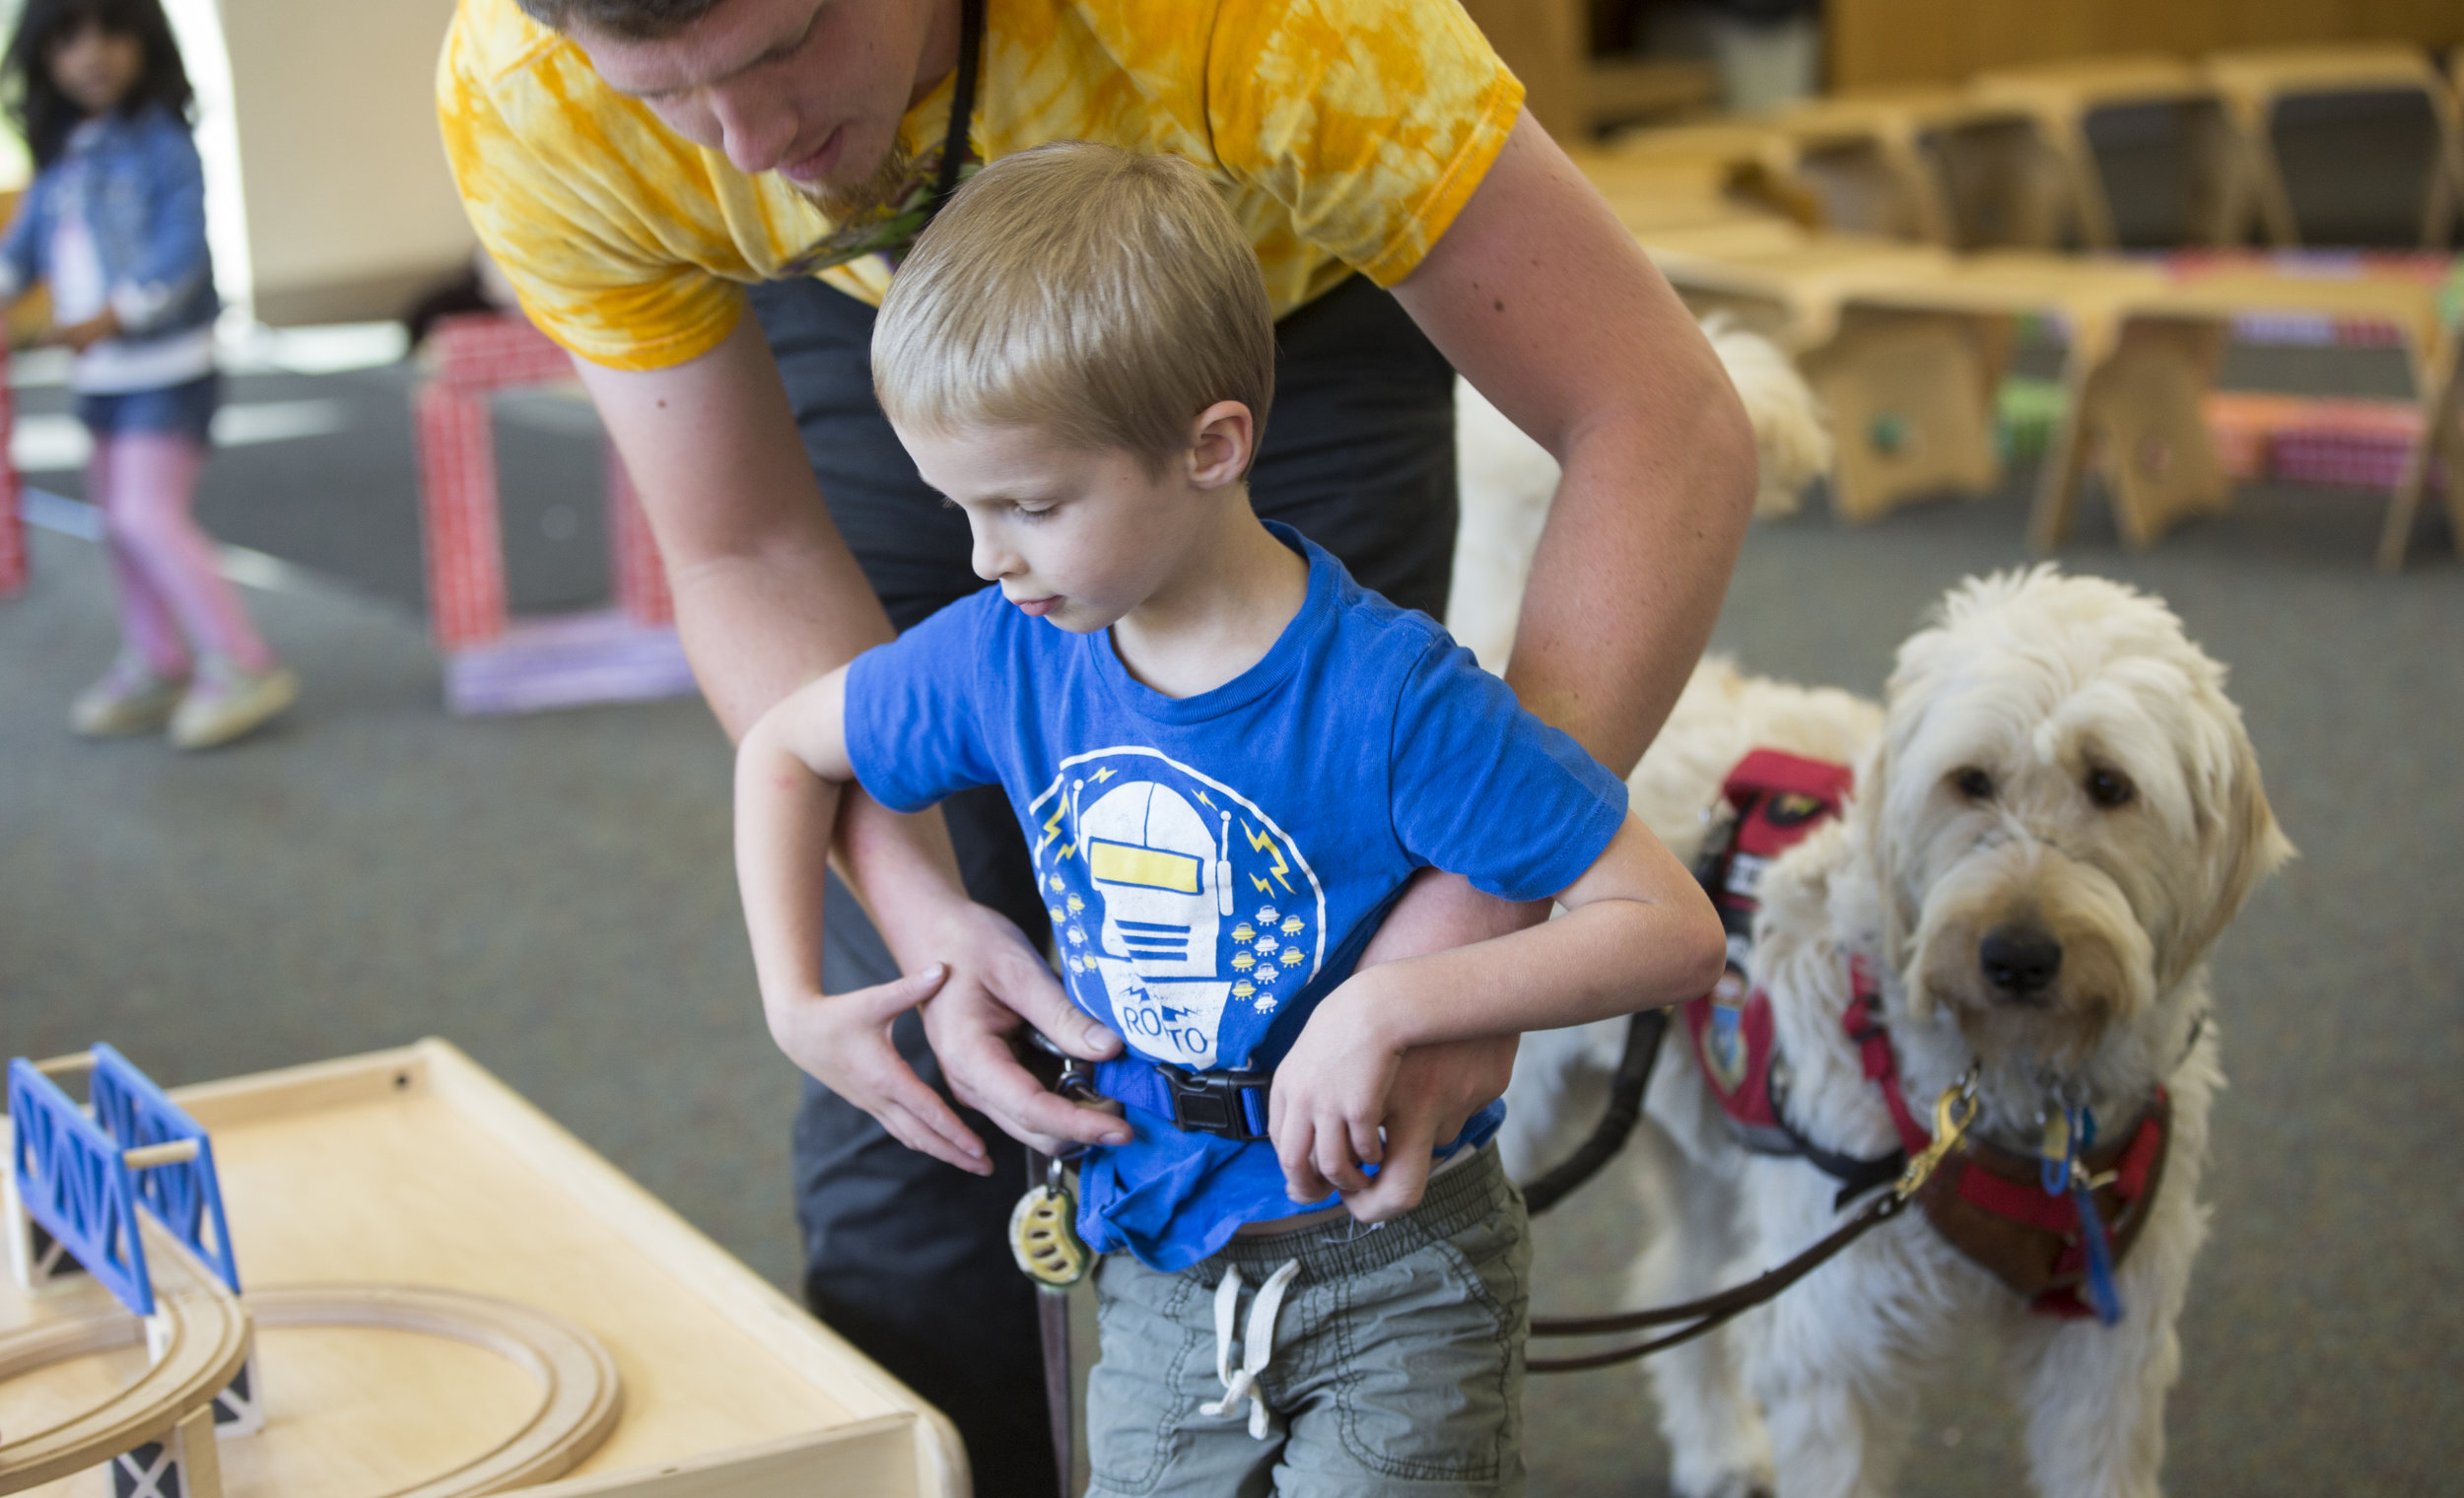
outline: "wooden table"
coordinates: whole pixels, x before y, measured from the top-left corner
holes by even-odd
[[[622,1414],[611,1435],[565,1477],[519,1490],[542,1498],[624,1493],[649,1498],[963,1495],[969,1490],[963,1450],[945,1418],[451,1046],[432,1039],[403,1049],[174,1091],[171,1096],[210,1130],[244,1290],[347,1281],[428,1286],[500,1298],[568,1319],[604,1344],[622,1380]],[[257,1334],[266,1429],[218,1444],[226,1494],[365,1498],[408,1489],[504,1440],[526,1404],[525,1374],[500,1357],[457,1341],[397,1331],[259,1326]],[[146,1371],[144,1352],[136,1348],[87,1357],[0,1385],[0,1437],[116,1394]],[[0,1332],[111,1304],[90,1284],[34,1300],[0,1280]],[[100,1468],[32,1490],[56,1495],[108,1493]]]

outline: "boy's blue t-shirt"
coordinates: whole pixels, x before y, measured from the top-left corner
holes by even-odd
[[[999,783],[1020,817],[1071,997],[1147,1060],[1195,1071],[1270,1067],[1289,1049],[1313,1005],[1342,982],[1412,872],[1433,865],[1510,901],[1540,899],[1569,887],[1604,851],[1626,814],[1626,787],[1563,733],[1540,722],[1435,623],[1360,587],[1329,553],[1271,521],[1269,527],[1310,564],[1307,600],[1266,656],[1232,682],[1193,698],[1166,698],[1128,674],[1105,632],[1078,636],[1019,612],[992,586],[952,605],[851,664],[846,691],[847,752],[863,789],[891,809],[914,812],[974,784]],[[1288,1199],[1272,1145],[1184,1131],[1133,1106],[1133,1143],[1091,1151],[1081,1169],[1080,1234],[1099,1252],[1127,1247],[1151,1267],[1172,1272],[1212,1255],[1241,1225],[1311,1209]],[[1473,1119],[1455,1147],[1484,1143],[1504,1117],[1498,1104]]]

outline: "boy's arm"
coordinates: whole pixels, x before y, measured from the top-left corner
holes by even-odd
[[[798,1066],[877,1119],[901,1143],[978,1174],[989,1168],[982,1142],[897,1054],[888,1031],[897,1016],[937,992],[949,969],[942,963],[877,987],[826,997],[819,990],[824,876],[843,791],[854,778],[843,730],[846,669],[842,667],[785,697],[747,732],[738,751],[735,783],[737,872],[764,1008],[774,1040]]]
[[[1389,1093],[1404,1053],[1416,1047],[1579,1024],[1632,1010],[1683,1001],[1712,987],[1724,962],[1725,940],[1717,916],[1691,876],[1639,820],[1629,815],[1590,868],[1556,898],[1568,913],[1559,919],[1452,950],[1403,959],[1359,971],[1319,1005],[1277,1071],[1269,1108],[1270,1127],[1295,1200],[1319,1200],[1330,1187],[1352,1192],[1370,1188],[1360,1163],[1384,1161],[1377,1195],[1350,1203],[1356,1213],[1391,1215],[1416,1202],[1429,1166],[1430,1139],[1381,1138]]]
[[[735,855],[764,1009],[775,1042],[800,1068],[874,1117],[902,1143],[979,1175],[992,1169],[980,1139],[896,1052],[888,1028],[904,1010],[924,1005],[928,1034],[941,1004],[968,1004],[971,1019],[959,1027],[965,1044],[1002,1048],[997,1061],[1017,1070],[1001,1037],[1022,1023],[1011,1009],[996,1010],[1005,1024],[973,1012],[995,1007],[995,995],[1046,994],[1061,1018],[1039,1020],[1045,1031],[1080,1055],[1098,1058],[1119,1050],[1119,1040],[1069,1004],[1040,958],[1007,919],[968,900],[944,835],[924,843],[939,855],[912,858],[892,909],[877,910],[878,923],[910,976],[863,989],[824,996],[820,991],[824,870],[844,800],[862,800],[878,817],[897,817],[857,792],[845,735],[846,667],[789,694],[754,723],[737,753]],[[998,1065],[943,1036],[933,1040],[958,1096],[1033,1146],[1051,1153],[1070,1142],[1129,1142],[1117,1117],[1069,1102],[1037,1086],[1022,1100],[981,1098],[957,1082],[963,1058],[985,1073]]]

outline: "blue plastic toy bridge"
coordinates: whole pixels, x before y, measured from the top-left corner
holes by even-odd
[[[141,1207],[192,1253],[236,1295],[240,1289],[207,1131],[112,1047],[98,1043],[89,1054],[91,1117],[34,1063],[20,1056],[9,1061],[7,1094],[13,1133],[11,1166],[22,1204],[34,1221],[127,1307],[141,1317],[155,1312],[154,1294],[137,1216]],[[129,1151],[193,1141],[193,1153],[131,1167]]]

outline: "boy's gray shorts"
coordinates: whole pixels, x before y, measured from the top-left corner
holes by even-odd
[[[1159,1273],[1122,1253],[1104,1257],[1095,1276],[1102,1353],[1088,1385],[1091,1498],[1140,1498],[1157,1493],[1222,1495],[1519,1495],[1525,1490],[1521,1408],[1531,1254],[1524,1200],[1506,1179],[1493,1146],[1434,1179],[1420,1206],[1375,1228],[1343,1218],[1275,1237],[1236,1239],[1216,1256],[1178,1273]],[[1275,1320],[1271,1360],[1258,1381],[1271,1417],[1266,1439],[1252,1437],[1246,1407],[1221,1417],[1199,1412],[1224,1393],[1216,1371],[1215,1289],[1230,1264],[1244,1279],[1234,1331],[1246,1332],[1257,1287],[1293,1259],[1302,1265]]]

